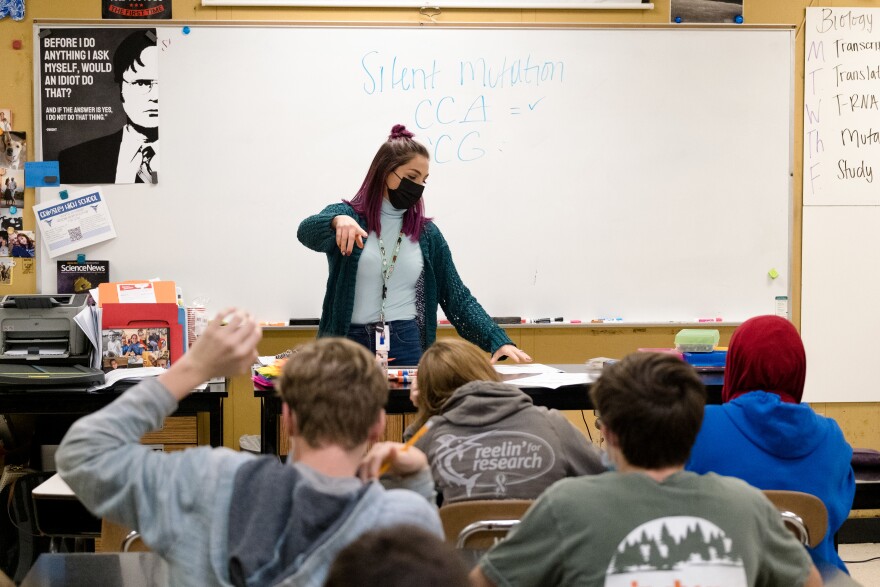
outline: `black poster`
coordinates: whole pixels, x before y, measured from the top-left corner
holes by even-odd
[[[66,261],[57,261],[57,294],[87,293],[92,289],[97,288],[99,284],[110,282],[109,267],[109,261],[87,261],[79,264],[75,259]]]
[[[48,161],[59,160],[61,183],[76,184],[125,183],[153,182],[158,178],[159,130],[158,54],[156,28],[116,28],[70,29],[60,28],[42,31],[40,38],[40,93],[42,124],[42,159]]]
[[[102,0],[102,18],[107,19],[172,19],[172,0],[142,0],[138,1],[124,0]]]

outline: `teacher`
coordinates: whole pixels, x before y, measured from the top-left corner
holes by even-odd
[[[318,214],[307,218],[300,224],[297,237],[306,247],[327,254],[329,273],[318,336],[345,336],[362,344],[374,352],[384,333],[390,342],[389,358],[396,365],[417,365],[422,353],[436,338],[438,303],[461,336],[492,354],[492,362],[508,356],[516,362],[528,362],[532,359],[514,345],[503,329],[496,325],[463,283],[455,268],[447,242],[433,221],[425,216],[422,196],[429,173],[429,152],[403,125],[395,125],[385,143],[378,150],[360,188],[353,199],[328,206]]]

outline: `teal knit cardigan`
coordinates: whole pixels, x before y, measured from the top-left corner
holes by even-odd
[[[416,285],[417,320],[419,324],[423,350],[436,340],[437,308],[439,304],[459,335],[488,352],[493,353],[502,346],[513,343],[504,331],[492,320],[462,281],[454,265],[448,245],[440,231],[433,222],[427,222],[418,240],[424,260],[423,272]],[[329,272],[318,336],[346,336],[350,326],[354,303],[357,268],[362,249],[355,247],[351,256],[345,257],[340,254],[335,239],[335,231],[330,227],[334,216],[345,215],[355,218],[363,229],[367,230],[366,223],[349,204],[339,203],[328,206],[319,213],[303,220],[298,229],[297,236],[300,242],[309,248],[327,255]]]

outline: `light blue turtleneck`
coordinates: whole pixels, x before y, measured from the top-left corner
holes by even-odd
[[[388,282],[388,296],[385,306],[385,321],[414,319],[416,315],[416,283],[423,269],[424,261],[419,243],[411,241],[409,237],[403,236],[399,254],[392,274]],[[379,244],[379,236],[371,230],[359,259],[355,286],[354,307],[351,322],[355,324],[364,324],[378,321],[381,305],[382,281],[382,261]],[[383,199],[380,217],[382,236],[387,262],[390,265],[397,239],[401,229],[405,211],[394,208],[387,199]]]

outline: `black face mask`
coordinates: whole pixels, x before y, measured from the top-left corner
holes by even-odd
[[[414,182],[408,178],[402,177],[399,185],[397,189],[387,188],[390,203],[395,208],[399,210],[408,209],[417,203],[422,196],[425,186]]]

